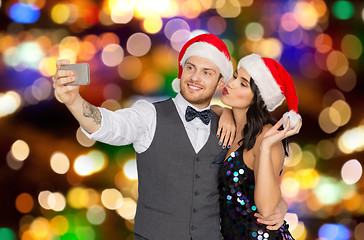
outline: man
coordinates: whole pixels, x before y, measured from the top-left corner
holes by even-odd
[[[210,111],[210,103],[216,89],[224,85],[224,80],[228,80],[232,76],[233,70],[229,53],[226,46],[219,38],[212,34],[202,34],[188,41],[182,49],[179,55],[179,73],[178,78],[174,85],[180,91],[175,98],[153,104],[142,100],[135,103],[132,107],[112,112],[102,108],[97,108],[86,101],[79,95],[77,86],[67,86],[63,84],[74,81],[73,72],[59,70],[60,66],[69,62],[61,59],[57,64],[57,72],[54,78],[55,95],[64,103],[79,122],[86,135],[93,139],[114,145],[126,145],[132,143],[137,155],[137,161],[139,188],[139,195],[134,227],[135,239],[165,240],[176,239],[206,239],[213,240],[221,239],[220,231],[218,179],[217,175],[220,164],[224,159],[225,152],[221,152],[221,148],[214,134],[217,130],[218,116]],[[283,217],[287,209],[277,210]],[[283,218],[273,223],[283,222]]]

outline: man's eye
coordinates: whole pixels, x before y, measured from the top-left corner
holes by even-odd
[[[207,75],[212,75],[208,72],[204,72],[206,76]]]

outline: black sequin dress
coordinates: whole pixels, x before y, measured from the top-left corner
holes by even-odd
[[[274,231],[266,229],[266,225],[257,223],[257,219],[254,215],[257,211],[254,201],[254,196],[255,180],[253,170],[247,167],[243,160],[243,155],[240,149],[236,152],[232,152],[229,158],[223,162],[219,172],[220,205],[221,217],[221,230],[224,240],[294,240],[288,230],[288,224],[284,223],[279,229]]]

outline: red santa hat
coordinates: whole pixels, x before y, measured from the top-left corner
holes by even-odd
[[[201,34],[191,39],[185,43],[180,52],[178,60],[179,64],[179,69],[178,78],[174,79],[172,83],[173,90],[176,92],[180,92],[180,80],[182,73],[184,65],[185,67],[186,60],[192,56],[196,56],[200,57],[205,58],[211,61],[217,66],[225,81],[229,80],[233,74],[233,66],[231,60],[231,58],[226,45],[222,40],[213,34]]]
[[[262,98],[269,111],[273,111],[287,98],[288,111],[283,116],[284,120],[283,124],[285,127],[288,116],[290,119],[290,128],[294,128],[301,119],[301,117],[298,113],[298,99],[293,81],[289,73],[285,70],[283,66],[273,59],[269,58],[263,58],[255,53],[244,57],[238,62],[238,68],[244,68],[253,79],[259,90]]]

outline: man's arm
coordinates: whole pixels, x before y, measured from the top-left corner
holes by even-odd
[[[56,98],[61,102],[65,104],[70,111],[79,123],[81,127],[90,133],[96,132],[101,126],[101,114],[99,109],[86,101],[80,96],[79,91],[79,86],[64,85],[75,80],[74,73],[69,70],[60,70],[61,65],[66,65],[70,63],[68,60],[58,60],[56,63],[57,71],[53,78],[55,93]]]

